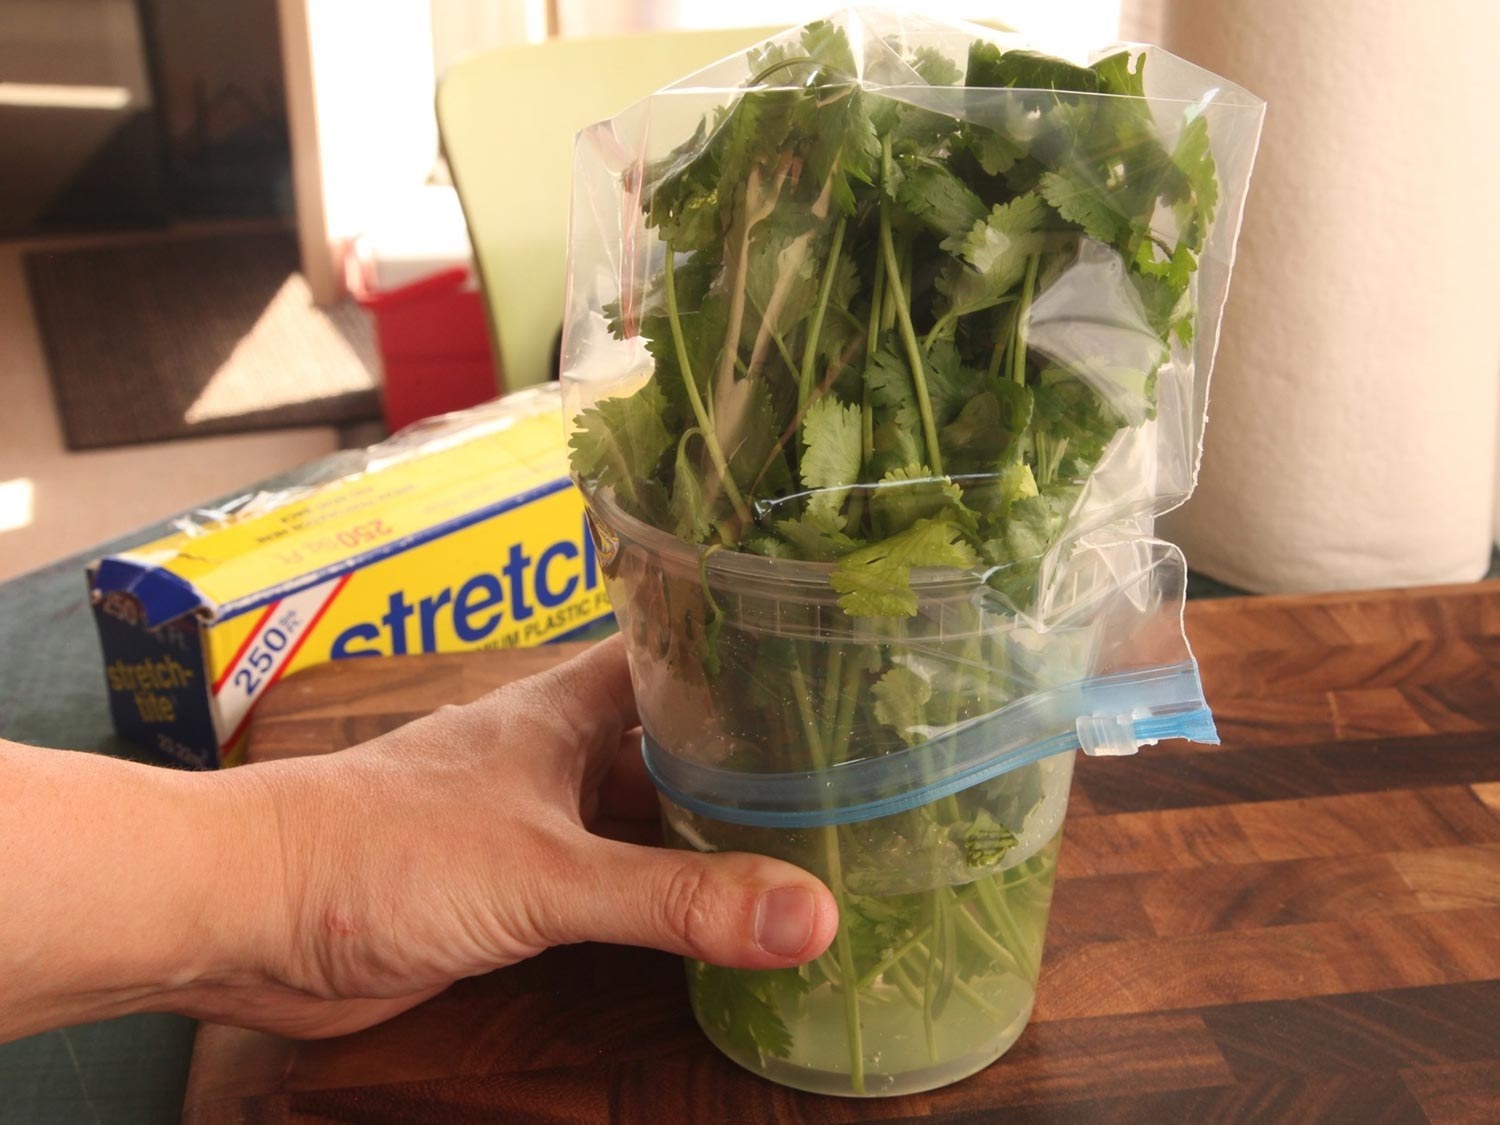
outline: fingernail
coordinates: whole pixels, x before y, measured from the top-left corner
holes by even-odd
[[[755,940],[763,951],[778,957],[791,957],[801,952],[806,946],[813,930],[815,918],[814,896],[805,887],[787,886],[762,893],[757,904],[755,919]]]

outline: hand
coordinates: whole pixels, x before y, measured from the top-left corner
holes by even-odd
[[[275,832],[268,848],[281,857],[270,883],[272,909],[255,927],[242,957],[258,962],[251,972],[225,972],[216,982],[190,989],[177,1005],[205,1018],[299,1035],[339,1034],[380,1021],[436,993],[455,980],[519,961],[554,945],[593,940],[643,945],[739,968],[779,968],[807,961],[829,946],[838,920],[832,895],[813,875],[778,860],[746,854],[708,855],[643,846],[657,821],[657,801],[641,761],[637,718],[622,645],[615,637],[548,673],[506,687],[469,706],[448,708],[369,743],[325,757],[238,768],[222,776],[237,787],[247,822]]]

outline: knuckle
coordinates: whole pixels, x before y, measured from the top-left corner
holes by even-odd
[[[584,859],[582,842],[566,823],[536,823],[530,827],[524,852],[531,860],[518,882],[513,903],[521,935],[542,948],[589,939],[595,935],[585,932],[587,915],[579,912],[578,899],[590,886],[591,874]]]
[[[535,694],[538,715],[558,729],[576,734],[580,715],[589,709],[579,707],[579,696],[570,681],[554,672],[537,677],[533,687]]]
[[[665,923],[670,933],[681,939],[686,950],[693,956],[702,959],[706,949],[704,942],[710,928],[712,913],[712,897],[708,874],[702,865],[683,863],[674,868],[667,879],[666,891],[661,903]]]

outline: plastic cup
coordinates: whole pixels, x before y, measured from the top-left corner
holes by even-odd
[[[787,860],[823,878],[839,901],[840,927],[831,949],[806,967],[773,971],[730,970],[689,960],[687,971],[692,1008],[705,1033],[731,1060],[778,1083],[818,1093],[863,1096],[905,1094],[950,1084],[996,1061],[1021,1035],[1032,1010],[1073,763],[1072,752],[1045,754],[999,772],[982,768],[997,731],[989,716],[1046,680],[1078,676],[1088,648],[1062,635],[1039,647],[1022,622],[994,609],[977,577],[946,571],[914,574],[917,613],[903,618],[854,618],[840,608],[825,565],[700,549],[628,517],[595,498],[591,511],[601,565],[627,643],[651,769],[660,789],[666,837],[675,846],[703,851],[753,851]]]

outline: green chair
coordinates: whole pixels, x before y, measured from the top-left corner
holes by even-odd
[[[540,44],[500,48],[469,57],[450,67],[438,86],[436,105],[441,139],[470,234],[504,390],[513,390],[553,378],[553,351],[562,320],[574,136],[579,129],[612,116],[648,94],[717,60],[735,54],[775,32],[768,30],[736,29],[555,40]]]

